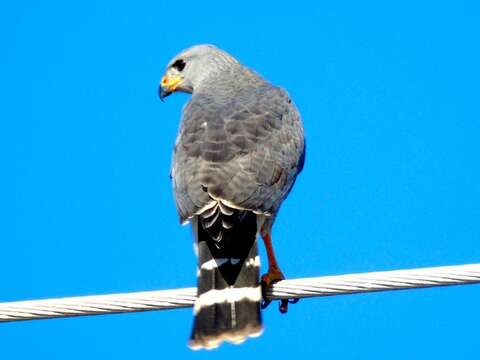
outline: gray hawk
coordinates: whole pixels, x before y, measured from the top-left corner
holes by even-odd
[[[284,277],[276,261],[271,242],[271,229],[282,202],[286,198],[303,167],[305,156],[305,142],[303,128],[298,111],[286,91],[270,83],[227,53],[212,45],[197,45],[181,52],[170,61],[160,84],[159,96],[162,100],[173,92],[179,91],[193,94],[184,108],[178,135],[175,143],[171,175],[177,210],[182,223],[191,222],[198,254],[198,296],[194,306],[194,324],[189,346],[194,349],[218,347],[223,340],[239,344],[249,337],[259,336],[262,331],[261,317],[262,293],[259,276],[260,264],[256,240],[259,232],[264,240],[268,257],[268,272],[261,277],[263,289]],[[283,299],[279,310],[286,312],[288,301]]]

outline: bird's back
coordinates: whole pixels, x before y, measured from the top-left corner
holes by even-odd
[[[175,196],[181,218],[185,220],[196,214],[214,198],[222,199],[231,206],[259,212],[271,213],[277,208],[293,184],[304,148],[303,128],[297,110],[284,90],[264,82],[255,88],[250,88],[245,91],[231,91],[229,96],[220,97],[205,93],[194,95],[185,107],[173,159],[173,176]]]

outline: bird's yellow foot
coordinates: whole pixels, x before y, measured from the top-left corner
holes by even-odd
[[[267,289],[273,284],[280,281],[285,279],[285,277],[281,271],[277,268],[270,268],[268,272],[261,277],[261,281],[263,300],[261,306],[262,309],[265,309],[271,302],[271,300],[267,299],[266,294]],[[280,301],[279,310],[282,314],[286,313],[288,310],[288,303],[294,303],[298,302],[298,299],[281,299]]]

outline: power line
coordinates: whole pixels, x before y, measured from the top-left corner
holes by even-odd
[[[267,291],[267,298],[271,300],[289,298],[289,299],[382,291],[480,283],[480,264],[471,264],[467,265],[450,266],[379,272],[305,278],[280,281],[272,286]],[[170,309],[192,307],[196,297],[196,288],[179,289],[76,297],[39,300],[8,302],[0,303],[0,322],[80,316]]]

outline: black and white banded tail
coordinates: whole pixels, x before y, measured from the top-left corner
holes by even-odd
[[[260,336],[262,330],[260,309],[261,295],[261,289],[259,283],[259,269],[260,265],[257,246],[257,215],[252,212],[236,210],[227,207],[219,201],[196,218],[193,223],[198,249],[198,274],[197,299],[194,306],[194,313],[195,317],[189,346],[193,349],[205,348],[210,349],[218,347],[222,341],[228,341],[232,343],[241,343],[248,337]]]

